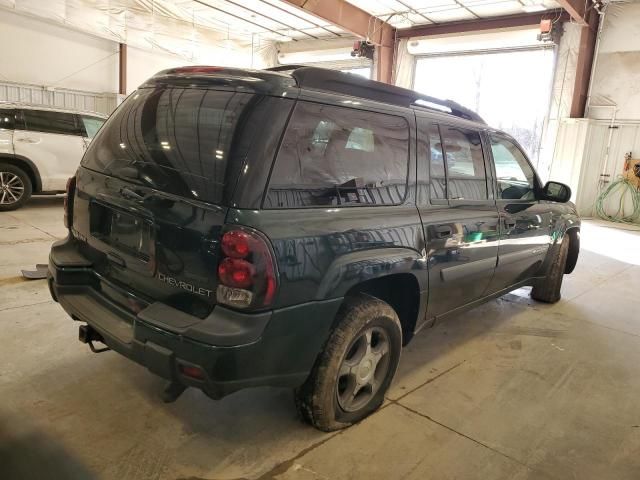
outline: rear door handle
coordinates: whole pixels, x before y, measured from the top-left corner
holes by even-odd
[[[443,238],[451,236],[452,232],[452,229],[450,225],[440,225],[435,227],[436,233],[436,237],[439,238]]]
[[[22,138],[17,138],[16,141],[26,143],[32,143],[30,144],[38,143],[38,140],[32,138],[24,137]]]

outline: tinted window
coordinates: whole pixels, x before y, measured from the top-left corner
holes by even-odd
[[[15,124],[15,110],[0,110],[0,129],[13,129]]]
[[[408,169],[408,151],[409,129],[405,119],[396,116],[299,101],[290,120],[272,173],[265,206],[271,208],[353,205],[399,204],[405,198]]]
[[[131,95],[111,116],[89,146],[82,163],[85,167],[174,194],[215,203],[222,201],[224,186],[229,183],[235,185],[228,177],[227,167],[230,161],[242,162],[251,143],[243,139],[241,148],[237,148],[233,141],[236,136],[241,139],[244,131],[239,125],[253,110],[253,106],[260,103],[260,97],[252,94],[189,88],[169,88],[165,89],[142,89]],[[262,125],[267,128],[263,119]]]
[[[80,131],[76,123],[75,114],[49,111],[29,110],[24,109],[23,116],[26,130],[50,133],[72,135],[79,135]]]
[[[455,127],[441,126],[441,131],[446,159],[448,186],[448,198],[454,200],[484,200],[488,198],[487,194],[486,175],[481,140],[479,132]]]
[[[507,199],[520,199],[531,200],[535,199],[534,186],[535,188],[535,173],[523,154],[517,146],[512,142],[506,139],[494,136],[491,136],[491,149],[495,165],[498,191],[498,198]]]
[[[439,129],[437,125],[431,125],[428,131],[428,135],[430,158],[430,195],[432,199],[446,199],[446,179],[444,157]]]
[[[95,136],[100,127],[102,126],[105,121],[104,119],[97,117],[93,117],[83,115],[80,117],[87,137],[91,139]]]

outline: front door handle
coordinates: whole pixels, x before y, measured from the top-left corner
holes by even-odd
[[[452,232],[452,229],[450,225],[440,225],[435,228],[437,238],[443,238],[451,236]]]
[[[33,144],[38,143],[38,140],[32,138],[24,137],[22,138],[17,138],[16,141],[24,143],[28,143]]]

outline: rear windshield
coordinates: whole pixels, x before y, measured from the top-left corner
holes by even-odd
[[[84,167],[169,193],[214,203],[221,203],[226,185],[235,186],[235,180],[229,178],[229,172],[238,170],[229,168],[230,162],[241,161],[244,153],[234,146],[237,127],[250,112],[257,96],[253,94],[190,88],[160,88],[156,89],[142,89],[128,97],[107,121],[93,140],[82,161]]]

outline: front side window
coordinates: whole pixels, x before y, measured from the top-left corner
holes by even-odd
[[[297,105],[290,120],[271,175],[269,188],[265,201],[265,208],[292,208],[322,206],[399,204],[403,201],[407,188],[409,137],[409,126],[404,118],[391,115],[300,101]]]
[[[23,114],[25,130],[49,133],[71,135],[80,135],[80,130],[77,125],[75,115],[71,113],[49,111],[33,110],[23,110]]]
[[[15,123],[15,110],[0,110],[0,129],[14,129]]]
[[[479,132],[462,128],[450,126],[440,126],[446,159],[448,199],[453,200],[488,200],[485,166],[481,140]]]
[[[491,135],[491,149],[496,171],[496,175],[498,190],[498,198],[503,199],[508,199],[535,200],[535,174],[532,168],[521,151],[512,141],[496,136]]]
[[[87,138],[92,139],[105,121],[104,119],[98,117],[94,117],[82,115],[81,119]]]

